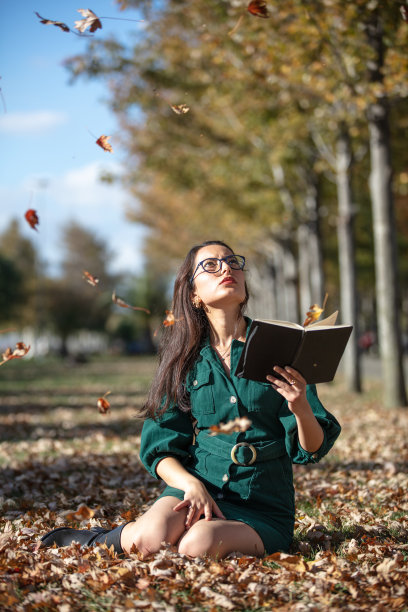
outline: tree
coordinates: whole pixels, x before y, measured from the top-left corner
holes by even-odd
[[[131,162],[140,166],[128,174],[129,184],[142,205],[135,215],[153,229],[150,245],[168,244],[169,252],[185,248],[184,237],[189,242],[204,225],[210,229],[215,218],[218,228],[234,227],[234,233],[244,240],[250,227],[249,243],[262,247],[255,250],[259,263],[272,271],[268,258],[277,245],[293,245],[293,227],[298,224],[303,231],[315,230],[307,239],[301,239],[298,257],[300,264],[306,264],[310,256],[318,273],[318,293],[322,292],[319,230],[320,220],[318,190],[322,173],[330,173],[330,165],[322,154],[321,144],[333,151],[331,168],[337,175],[338,193],[342,203],[339,212],[339,242],[343,303],[357,330],[354,252],[353,223],[343,223],[352,209],[350,167],[342,167],[341,145],[345,129],[355,138],[365,138],[366,112],[380,95],[397,102],[408,95],[405,77],[408,58],[406,50],[407,28],[401,20],[397,23],[398,7],[396,3],[381,5],[381,18],[385,33],[382,40],[387,47],[383,68],[384,82],[373,82],[367,69],[375,56],[363,30],[379,9],[377,0],[361,0],[355,3],[291,0],[285,3],[269,1],[270,21],[246,18],[229,38],[227,33],[246,3],[219,2],[193,3],[168,0],[159,12],[149,12],[150,31],[131,51],[110,41],[105,44],[91,43],[90,53],[71,62],[72,72],[108,76],[112,79],[113,107],[121,117]],[[183,98],[194,101],[190,113],[176,118],[169,107]],[[273,167],[283,166],[286,183],[284,191],[273,179]],[[181,240],[171,244],[168,227],[182,227]],[[350,362],[357,365],[357,338],[355,333]],[[136,105],[143,110],[144,122],[135,120],[132,112]],[[290,193],[293,204],[289,213],[281,194]],[[150,10],[150,3],[133,1],[134,5]],[[311,274],[309,267],[300,276],[301,282]],[[309,189],[305,189],[304,176],[309,179]],[[309,279],[304,293],[311,289]],[[351,383],[358,390],[357,378]]]
[[[0,236],[1,275],[2,299],[4,305],[3,316],[8,316],[10,322],[21,326],[37,324],[40,315],[38,307],[43,277],[36,250],[31,240],[23,236],[18,220],[14,219]]]
[[[108,264],[110,255],[103,242],[96,237],[89,231],[75,222],[71,222],[63,229],[62,244],[64,251],[61,276],[56,279],[49,279],[46,287],[48,310],[52,325],[61,338],[62,343],[61,352],[64,356],[68,354],[67,342],[70,335],[75,331],[83,329],[103,331],[111,309],[112,302],[111,297],[114,286],[115,277],[108,273]],[[91,286],[82,276],[85,269],[100,280],[98,287]]]

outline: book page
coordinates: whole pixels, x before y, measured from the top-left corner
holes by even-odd
[[[306,329],[312,328],[314,327],[331,326],[335,325],[337,318],[338,314],[338,310],[334,312],[329,316],[324,319],[316,321],[316,322],[309,325]]]
[[[300,329],[304,329],[302,326],[296,323],[287,321],[277,320],[258,319],[254,319],[254,321],[257,321],[269,324],[279,325],[280,326],[293,328]]]

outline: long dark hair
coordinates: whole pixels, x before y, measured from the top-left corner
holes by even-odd
[[[202,243],[191,248],[179,270],[174,286],[172,309],[176,323],[164,328],[159,347],[159,365],[141,413],[141,417],[156,417],[164,412],[171,404],[176,403],[181,410],[188,411],[190,407],[187,395],[185,391],[185,383],[187,374],[196,361],[202,342],[209,332],[209,323],[203,308],[196,308],[191,301],[193,287],[190,280],[194,270],[196,253],[202,248],[209,245],[220,245],[235,253],[225,242],[215,240]],[[245,282],[245,300],[240,304],[239,317],[243,313],[249,297],[248,290]]]

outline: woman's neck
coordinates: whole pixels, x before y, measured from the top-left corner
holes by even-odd
[[[224,347],[231,343],[233,339],[245,339],[246,329],[246,323],[244,317],[239,312],[238,316],[236,312],[230,313],[220,310],[214,310],[206,313],[210,324],[210,341],[213,346]]]

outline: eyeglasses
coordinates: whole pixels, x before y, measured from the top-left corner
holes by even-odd
[[[238,270],[242,270],[245,265],[245,256],[237,255],[229,255],[223,258],[207,258],[197,264],[197,266],[189,282],[192,283],[200,266],[202,267],[203,271],[211,274],[216,273],[220,271],[222,267],[222,262],[225,262],[231,269]]]

